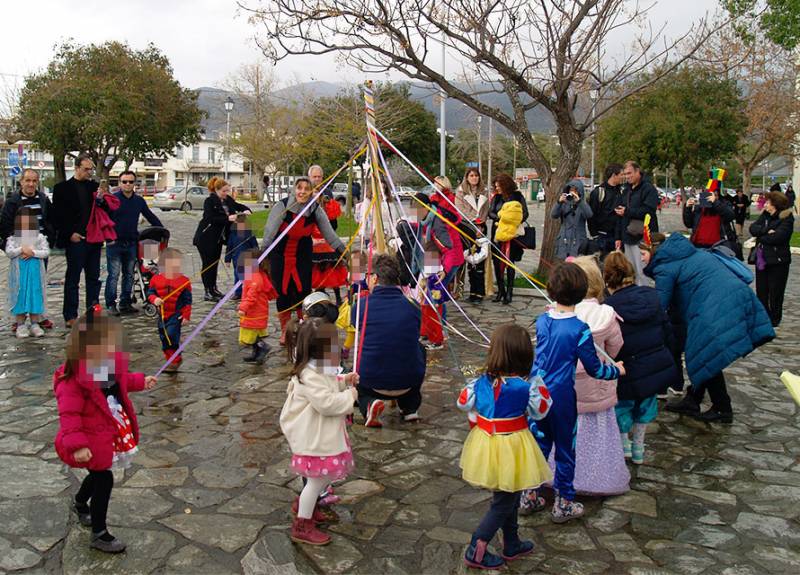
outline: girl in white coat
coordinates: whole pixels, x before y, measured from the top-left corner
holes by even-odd
[[[319,318],[310,318],[303,321],[298,330],[295,351],[295,359],[286,399],[280,417],[280,425],[292,452],[291,469],[307,480],[299,498],[297,515],[292,526],[291,537],[293,541],[315,545],[324,545],[330,542],[330,536],[316,528],[315,518],[318,497],[330,482],[346,477],[353,467],[353,456],[346,428],[346,416],[352,413],[358,394],[355,387],[358,382],[358,374],[338,375],[340,356],[337,327]]]
[[[45,303],[46,275],[45,260],[49,255],[49,247],[46,237],[40,233],[37,217],[29,208],[24,207],[17,211],[15,219],[15,233],[7,239],[5,253],[10,259],[8,282],[8,308],[18,325],[16,332],[18,339],[31,336],[40,337],[45,334],[39,324],[46,307]],[[25,324],[27,315],[30,317],[30,328]]]

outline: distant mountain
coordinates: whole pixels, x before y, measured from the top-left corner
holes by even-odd
[[[230,95],[235,99],[235,95],[224,90],[216,88],[203,87],[198,90],[198,102],[200,107],[207,112],[208,116],[203,123],[204,128],[209,137],[214,133],[224,133],[226,120],[224,101]],[[277,96],[283,98],[291,98],[300,96],[316,98],[333,96],[353,84],[310,81],[275,91]],[[477,122],[477,114],[458,100],[448,99],[446,106],[446,129],[451,134],[462,128],[474,129]],[[420,83],[410,83],[412,98],[419,101],[438,118],[439,110],[438,89],[433,86]],[[532,132],[550,133],[554,130],[551,114],[538,106],[526,114],[528,125]],[[485,94],[479,97],[482,102],[493,107],[497,107],[511,115],[511,107],[506,97],[501,94]],[[504,127],[494,124],[498,133],[505,132]],[[488,130],[488,122],[484,119],[484,132]]]

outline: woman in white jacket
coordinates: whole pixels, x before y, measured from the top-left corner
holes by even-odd
[[[280,415],[280,425],[292,452],[291,469],[307,480],[298,501],[297,516],[292,524],[291,539],[296,542],[318,545],[330,543],[330,536],[316,528],[317,498],[331,481],[342,479],[353,469],[353,457],[346,427],[346,416],[352,413],[358,394],[355,387],[358,381],[358,374],[337,375],[340,357],[337,327],[319,318],[311,318],[304,321],[297,332],[294,367],[287,391],[287,398]]]

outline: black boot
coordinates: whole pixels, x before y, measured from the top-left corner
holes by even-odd
[[[693,416],[698,416],[700,413],[700,403],[695,398],[693,394],[693,388],[690,387],[683,398],[679,401],[669,402],[665,407],[666,410],[671,412]]]
[[[506,291],[505,296],[503,300],[503,304],[507,305],[511,303],[513,298],[513,291],[515,275],[515,271],[510,268],[506,270],[507,279],[506,280]]]
[[[255,362],[258,351],[257,342],[253,344],[252,343],[250,350],[251,351],[250,355],[244,357],[243,360],[246,363],[251,363]]]
[[[732,410],[722,411],[713,406],[704,412],[693,416],[697,419],[708,423],[715,422],[729,424],[733,423],[733,415]]]
[[[216,295],[212,290],[206,288],[204,296],[204,301],[212,302],[216,302],[220,301],[221,297]]]
[[[216,286],[215,286],[209,291],[211,291],[213,295],[220,299],[224,298],[224,294],[218,290]]]
[[[253,362],[259,365],[262,365],[271,349],[268,343],[262,339],[259,339],[256,343],[255,347],[256,347],[254,354]]]
[[[502,301],[505,297],[506,290],[502,274],[498,272],[497,277],[497,292],[493,300],[494,303],[498,303]]]

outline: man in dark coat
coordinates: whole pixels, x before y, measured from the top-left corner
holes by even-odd
[[[589,195],[588,203],[593,215],[588,221],[588,230],[597,250],[604,256],[616,249],[615,243],[617,226],[619,218],[615,211],[617,206],[624,205],[622,194],[622,179],[623,165],[613,162],[606,167],[604,176],[606,180],[594,188]]]
[[[362,342],[354,345],[360,346],[358,359],[359,365],[358,403],[367,427],[381,427],[380,416],[384,409],[386,400],[396,400],[406,422],[419,420],[418,411],[421,401],[421,390],[426,368],[426,356],[424,348],[419,342],[421,315],[419,307],[407,299],[400,288],[400,268],[396,258],[383,254],[375,257],[373,263],[373,272],[368,279],[370,294],[360,299],[358,305],[351,305],[351,320]]]
[[[86,241],[87,228],[95,202],[100,209],[107,209],[107,205],[102,193],[95,198],[99,184],[91,178],[95,168],[92,159],[86,154],[80,154],[75,162],[74,177],[55,185],[53,192],[52,220],[57,232],[56,247],[64,249],[67,262],[64,289],[63,316],[69,329],[78,315],[80,274],[83,273],[85,278],[86,299],[85,304],[87,308],[98,303],[101,285],[100,277],[100,260],[102,243],[90,243]]]
[[[620,203],[614,210],[618,217],[616,236],[616,249],[623,249],[625,254],[634,266],[637,285],[651,285],[644,273],[638,247],[642,238],[641,227],[646,215],[650,215],[650,221],[649,228],[651,233],[658,231],[657,209],[659,204],[658,190],[645,178],[637,162],[629,161],[624,164],[624,175],[626,184]]]

